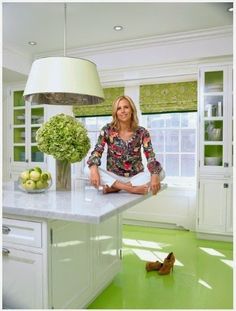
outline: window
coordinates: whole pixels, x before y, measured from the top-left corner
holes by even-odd
[[[142,123],[150,132],[153,146],[157,159],[163,166],[165,168],[166,176],[176,179],[180,177],[187,179],[195,180],[196,172],[196,142],[197,112],[189,112],[185,113],[170,113],[162,114],[142,115]]]
[[[88,131],[88,135],[90,139],[91,143],[91,147],[85,159],[84,160],[85,165],[97,141],[97,139],[100,133],[101,128],[112,120],[111,116],[106,116],[104,117],[89,117],[79,118],[79,119],[84,125]],[[102,158],[102,162],[101,166],[105,168],[106,166],[106,156],[107,152],[105,148]]]
[[[167,182],[174,182],[178,184],[186,183],[184,182],[195,184],[196,168],[196,136],[197,112],[188,112],[186,113],[171,113],[163,114],[141,115],[140,124],[147,128],[151,135],[153,147],[156,154],[157,159],[165,169]],[[79,120],[84,123],[88,131],[89,136],[91,140],[91,147],[85,160],[85,164],[90,154],[96,143],[101,128],[107,123],[111,122],[111,117],[84,117]],[[106,149],[104,152],[102,159],[102,167],[106,167]],[[145,161],[144,156],[143,159]]]

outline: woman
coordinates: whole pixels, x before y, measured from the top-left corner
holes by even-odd
[[[98,141],[87,162],[90,169],[90,183],[97,188],[102,185],[104,194],[124,190],[130,193],[141,194],[148,194],[149,187],[154,196],[160,188],[160,181],[165,177],[160,163],[156,161],[152,146],[149,132],[145,128],[138,125],[137,110],[131,98],[127,96],[119,96],[114,102],[112,108],[112,122],[104,126],[101,131]],[[97,167],[101,165],[101,159],[106,143],[108,147],[107,154],[107,171]],[[144,172],[144,167],[142,163],[141,150],[142,145],[147,161],[147,167],[150,172]]]

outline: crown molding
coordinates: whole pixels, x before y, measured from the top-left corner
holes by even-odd
[[[101,82],[104,87],[121,86],[131,86],[143,84],[161,83],[172,82],[180,82],[193,81],[198,79],[198,70],[200,65],[227,64],[232,64],[233,60],[233,56],[231,55],[222,57],[218,57],[204,58],[190,61],[188,60],[174,63],[170,63],[151,65],[136,66],[106,70],[100,70],[99,74]]]
[[[205,39],[206,40],[216,38],[224,38],[231,35],[233,40],[233,26],[229,24],[229,26],[209,28],[205,29],[201,29],[196,31],[192,31],[176,33],[171,34],[154,36],[136,39],[130,40],[121,41],[117,41],[112,43],[108,43],[88,46],[86,47],[70,49],[67,50],[67,56],[78,57],[104,53],[133,50],[139,48],[146,48],[154,46],[160,46],[176,44],[201,40]],[[63,50],[57,50],[57,51],[41,53],[34,56],[37,58],[48,56],[58,56],[63,55]]]

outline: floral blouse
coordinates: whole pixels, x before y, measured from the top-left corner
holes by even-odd
[[[118,131],[113,128],[108,124],[102,128],[96,145],[89,158],[87,162],[88,166],[94,165],[100,166],[102,154],[104,150],[106,143],[108,147],[107,154],[107,170],[116,174],[120,176],[130,177],[144,171],[144,167],[142,163],[141,150],[141,146],[143,146],[143,150],[147,160],[147,167],[151,174],[159,174],[162,169],[161,165],[155,158],[155,154],[153,150],[150,135],[148,131],[143,127],[139,126],[134,133],[130,139],[126,141],[119,137]]]

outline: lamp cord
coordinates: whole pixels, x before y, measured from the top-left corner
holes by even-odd
[[[66,36],[67,20],[67,16],[66,12],[67,14],[66,10],[67,12],[67,6],[65,2],[64,4],[64,58],[66,55]]]

